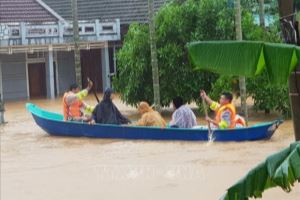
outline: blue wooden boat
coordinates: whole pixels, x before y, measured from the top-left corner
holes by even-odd
[[[62,115],[44,110],[33,104],[27,102],[26,106],[28,110],[32,115],[37,125],[39,126],[50,135],[61,136],[89,137],[96,138],[107,138],[130,139],[157,140],[175,140],[198,141],[208,141],[209,138],[208,129],[192,129],[170,128],[144,127],[111,125],[99,124],[91,125],[86,123],[74,122],[65,122]],[[269,139],[283,120],[276,120],[276,121],[258,124],[250,127],[233,129],[219,130],[214,130],[213,137],[215,141],[243,141],[256,140]]]

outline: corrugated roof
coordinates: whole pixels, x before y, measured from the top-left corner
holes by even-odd
[[[46,9],[37,2],[38,1],[32,0],[0,0],[0,21],[1,23],[22,22],[53,22],[58,21],[58,19]]]
[[[147,22],[148,14],[148,0],[78,0],[78,16],[79,20],[93,20],[97,19],[104,20],[109,20],[119,18],[122,24],[129,24],[133,22]],[[72,20],[71,0],[43,0],[45,3],[66,20]],[[168,0],[154,0],[154,4],[156,10]]]

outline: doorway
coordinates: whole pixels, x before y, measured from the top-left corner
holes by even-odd
[[[102,79],[102,72],[101,53],[101,49],[93,49],[89,50],[82,50],[81,53],[81,61],[82,79],[83,87],[86,87],[87,83],[87,77],[88,77],[94,82],[94,86],[93,86],[97,92],[102,92],[103,88]]]
[[[28,68],[29,86],[29,92],[30,98],[46,98],[47,94],[46,85],[46,76],[45,63],[30,63],[29,65],[28,63]]]

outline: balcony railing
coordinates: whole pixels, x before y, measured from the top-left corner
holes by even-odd
[[[21,23],[9,23],[11,24],[0,23],[0,47],[12,47],[18,45],[52,45],[69,43],[73,43],[73,27],[72,23],[64,23],[66,24],[60,23],[39,24]],[[92,21],[79,21],[79,34],[81,42],[94,42],[115,41],[120,40],[120,23],[119,19],[115,19],[117,20],[100,22],[99,20]]]

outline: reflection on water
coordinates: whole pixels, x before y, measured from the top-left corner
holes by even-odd
[[[25,109],[25,102],[12,102],[6,104],[6,110],[5,117],[8,122],[5,126],[0,126],[1,135],[1,200],[10,200],[21,199],[27,200],[44,199],[48,200],[59,199],[71,199],[75,200],[88,199],[203,199],[217,199],[222,196],[227,188],[234,183],[250,169],[261,161],[268,155],[286,146],[293,141],[292,126],[291,120],[284,122],[270,140],[253,142],[230,142],[224,143],[216,142],[212,145],[202,142],[156,141],[143,141],[79,138],[55,137],[47,135],[43,130],[36,126],[31,116]],[[278,189],[267,191],[263,199],[282,200],[293,200],[298,198],[300,194],[300,187],[298,183],[292,193],[288,195]],[[61,112],[61,99],[54,100],[33,100],[38,106],[56,112]],[[134,108],[124,105],[117,98],[115,102],[122,112],[134,119],[138,117],[137,113]],[[270,120],[277,117],[254,116],[251,121]],[[91,95],[87,102],[94,105],[95,101]],[[200,123],[204,124],[203,120],[199,119]]]

